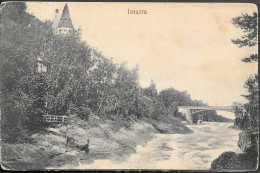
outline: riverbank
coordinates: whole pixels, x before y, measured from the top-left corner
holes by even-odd
[[[223,152],[230,151],[236,152],[241,150],[236,145],[238,138],[239,130],[229,128],[233,123],[213,122],[205,122],[200,125],[192,124],[194,125],[186,125],[194,132],[187,134],[161,134],[157,133],[146,145],[138,145],[136,148],[136,152],[132,154],[124,161],[112,161],[108,159],[98,159],[90,164],[86,164],[80,160],[78,166],[74,167],[74,169],[138,169],[157,169],[198,170],[208,170],[210,167],[213,160]],[[71,168],[71,165],[66,165],[61,168],[66,169]]]
[[[50,132],[46,134],[36,134],[31,137],[37,142],[33,144],[8,144],[2,143],[2,166],[4,169],[17,170],[42,170],[48,168],[59,168],[66,164],[67,167],[76,167],[80,164],[90,164],[95,160],[104,159],[108,159],[112,161],[121,162],[125,161],[131,154],[136,152],[137,145],[145,146],[155,135],[160,133],[169,134],[179,133],[184,134],[193,132],[185,126],[177,119],[172,117],[168,117],[163,120],[157,121],[151,119],[145,118],[141,120],[130,120],[128,127],[123,126],[124,122],[120,121],[106,120],[100,118],[94,115],[92,115],[87,122],[77,118],[72,121],[68,131],[67,131],[66,127],[61,125],[54,128],[49,128]],[[76,145],[82,145],[86,144],[88,138],[90,141],[89,148],[90,152],[86,155],[84,152],[73,146],[66,146],[66,139],[64,135],[66,133],[74,137]]]
[[[241,149],[240,153],[230,151],[222,153],[219,157],[212,162],[210,170],[213,171],[253,171],[257,169],[259,160],[258,157],[258,134],[253,132],[253,131],[246,129],[248,130],[242,130],[239,134],[239,139],[237,143],[237,146]]]

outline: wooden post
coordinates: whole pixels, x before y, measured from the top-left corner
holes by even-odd
[[[65,124],[66,128],[66,135],[65,133],[66,137],[66,150],[67,152],[68,143],[69,143],[68,130],[69,121],[68,120]]]

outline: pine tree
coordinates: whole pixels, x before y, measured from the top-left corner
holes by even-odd
[[[243,14],[243,15],[232,19],[232,23],[238,28],[242,29],[245,34],[242,37],[235,40],[233,38],[232,41],[233,43],[238,45],[240,48],[246,46],[247,46],[251,47],[257,45],[257,13],[254,12],[252,16],[247,14]],[[258,54],[251,54],[250,56],[242,59],[243,62],[249,62],[249,63],[258,61]]]
[[[232,40],[233,43],[238,45],[240,47],[249,46],[247,47],[252,47],[257,45],[257,13],[254,12],[253,15],[244,14],[241,16],[234,18],[233,17],[232,23],[238,28],[242,29],[245,34],[242,37],[235,40]],[[243,95],[248,101],[249,102],[245,105],[246,111],[246,112],[249,116],[250,127],[247,128],[253,128],[256,132],[258,131],[259,113],[259,102],[258,81],[258,74],[256,74],[249,76],[249,77],[245,83],[244,87],[247,89],[248,93],[247,95]],[[250,56],[242,59],[243,62],[248,63],[258,62],[258,54],[251,54]]]

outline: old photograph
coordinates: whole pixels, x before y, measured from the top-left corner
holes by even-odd
[[[1,41],[0,49],[1,121],[0,161],[2,170],[22,171],[55,170],[159,170],[228,171],[250,171],[258,169],[259,121],[258,64],[258,14],[257,6],[252,3],[187,3],[165,2],[30,2],[12,1],[2,3],[0,11]]]

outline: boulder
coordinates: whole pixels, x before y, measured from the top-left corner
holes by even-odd
[[[234,170],[240,170],[242,169],[242,165],[239,159],[239,155],[234,152],[227,152],[223,153],[216,159],[212,162],[210,170],[213,171],[217,171]]]
[[[5,161],[16,160],[21,157],[20,151],[19,153],[14,147],[11,147],[11,145],[2,145],[1,152],[2,157],[2,161]]]
[[[211,166],[210,171],[231,171],[229,170],[236,171],[236,170],[239,171],[244,170],[251,171],[256,169],[257,165],[257,158],[255,157],[250,157],[252,156],[248,153],[244,153],[238,154],[234,152],[226,152],[224,153],[223,153],[216,159],[212,162]]]
[[[185,124],[189,124],[188,121],[181,121],[181,123],[187,125]]]
[[[254,139],[257,138],[257,134],[255,134],[250,130],[242,130],[244,131],[240,132],[239,136],[239,140],[237,145],[239,146],[243,153],[244,152],[252,151],[252,148],[255,148],[257,144],[257,140]]]
[[[212,162],[210,170],[215,171],[236,170],[255,170],[257,166],[258,154],[258,134],[253,133],[253,131],[249,130],[244,130],[239,134],[239,138],[238,145],[241,149],[243,153],[238,154],[234,152],[227,152],[223,153],[216,159]]]

